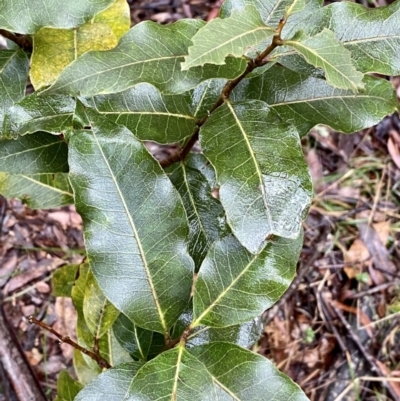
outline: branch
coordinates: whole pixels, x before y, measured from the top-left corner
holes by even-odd
[[[255,69],[268,63],[267,56],[277,47],[283,44],[281,37],[281,33],[286,21],[282,18],[278,26],[277,32],[273,37],[272,43],[260,54],[254,59],[250,59],[244,72],[236,78],[227,82],[221,92],[221,94],[209,111],[207,115],[198,121],[195,129],[192,135],[184,147],[180,149],[164,160],[160,161],[160,165],[165,168],[176,162],[184,160],[198,139],[200,129],[204,124],[213,112],[225,102],[236,87],[245,77]]]
[[[0,35],[12,41],[18,45],[19,47],[28,52],[32,52],[32,44],[29,38],[28,37],[23,35],[19,36],[6,30],[0,29]]]
[[[28,322],[33,323],[55,335],[60,341],[68,344],[72,346],[76,349],[93,359],[95,361],[96,361],[100,368],[111,368],[111,365],[102,357],[98,354],[85,348],[74,342],[71,338],[67,336],[63,336],[48,325],[32,316],[28,317]]]

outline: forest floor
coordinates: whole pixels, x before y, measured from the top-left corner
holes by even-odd
[[[279,303],[264,314],[265,334],[253,349],[270,359],[304,389],[312,401],[361,400],[400,400],[400,118],[394,115],[386,117],[378,126],[350,135],[339,134],[324,126],[316,126],[302,142],[314,183],[315,195],[308,217],[304,223],[305,239],[297,277]],[[43,211],[29,209],[16,199],[0,204],[0,287],[2,294],[2,306],[7,324],[12,327],[27,359],[39,380],[49,400],[54,398],[57,377],[60,371],[67,369],[73,374],[71,346],[60,343],[50,334],[27,322],[27,316],[34,315],[64,335],[74,336],[76,314],[69,298],[55,296],[51,280],[61,266],[81,263],[85,256],[81,219],[72,207]],[[190,17],[210,19],[218,15],[219,1],[187,0],[130,0],[132,24],[149,19],[163,24]],[[0,401],[12,400],[4,371],[0,365]],[[396,87],[400,88],[400,78],[392,78]],[[153,146],[152,152],[165,151]]]

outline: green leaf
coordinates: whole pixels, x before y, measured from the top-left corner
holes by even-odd
[[[182,198],[189,222],[189,252],[194,260],[196,270],[198,270],[210,246],[221,234],[224,230],[224,211],[219,201],[212,196],[212,190],[203,172],[206,169],[212,169],[205,157],[199,154],[190,154],[184,162],[176,163],[166,170],[172,182],[178,191]]]
[[[297,131],[285,123],[271,111],[264,102],[250,100],[234,104],[227,102],[215,111],[200,130],[200,140],[204,154],[211,162],[216,169],[220,199],[227,216],[228,223],[236,237],[251,253],[258,253],[263,247],[267,236],[274,235],[295,239],[299,234],[302,221],[312,200],[312,185],[307,166],[305,162]]]
[[[50,208],[54,208],[63,206],[73,204],[73,195],[68,180],[68,174],[64,173],[48,174],[12,174],[0,172],[0,193],[7,198],[19,198],[25,204],[31,208],[45,209]]]
[[[72,378],[66,370],[60,372],[57,381],[57,398],[53,401],[73,401],[78,393],[83,387],[83,385]]]
[[[142,365],[142,362],[131,362],[129,363],[125,363],[110,369],[103,373],[91,383],[86,386],[77,396],[74,401],[104,401],[105,399],[108,401],[119,401],[124,400],[133,378]]]
[[[291,379],[282,373],[266,358],[236,345],[225,342],[216,342],[200,347],[195,347],[189,350],[190,354],[194,355],[205,367],[212,376],[214,384],[220,389],[217,397],[209,400],[225,400],[248,401],[273,400],[308,401],[308,399],[297,384],[293,383]]]
[[[245,54],[249,47],[252,47],[275,34],[274,28],[265,25],[258,11],[254,6],[248,5],[241,11],[233,12],[230,17],[223,19],[217,18],[212,20],[203,28],[198,31],[192,38],[193,46],[189,46],[189,51],[182,66],[182,70],[187,70],[196,66],[201,66],[207,63],[221,65],[225,63],[225,58],[229,55],[240,57]]]
[[[18,138],[18,140],[0,140],[0,172],[19,174],[56,173],[68,171],[67,156],[67,145],[57,137],[52,136],[42,132],[31,135]]]
[[[258,11],[265,25],[268,25],[274,28],[277,28],[279,22],[285,15],[287,9],[293,5],[293,12],[301,11],[302,0],[298,1],[294,0],[225,0],[221,7],[220,16],[222,18],[227,18],[232,15],[233,12],[243,10],[248,5],[253,5]]]
[[[69,264],[71,265],[66,265],[56,270],[53,275],[52,280],[52,295],[56,297],[71,297],[71,292],[76,280],[77,273],[79,269],[79,265],[75,264]]]
[[[261,318],[258,317],[242,324],[221,328],[216,328],[205,326],[199,326],[195,327],[189,336],[186,345],[189,348],[206,344],[217,341],[225,341],[237,344],[243,347],[249,347],[258,341],[263,331],[263,326]],[[186,311],[180,316],[173,329],[171,336],[173,338],[177,338],[181,336],[186,328],[188,328],[193,320],[193,316],[192,305],[191,308]]]
[[[16,102],[23,98],[28,75],[29,63],[27,56],[21,49],[17,50],[0,50],[0,135],[2,131],[4,116],[8,109]]]
[[[101,356],[108,361],[111,366],[116,366],[122,363],[132,362],[132,358],[129,354],[121,345],[116,338],[112,329],[110,329],[99,339],[94,341],[97,345],[98,349]]]
[[[352,55],[353,61],[357,69],[363,72],[373,72],[388,75],[400,75],[400,54],[398,50],[400,46],[400,2],[397,1],[386,7],[368,8],[362,5],[344,1],[346,2],[338,2],[322,9],[326,19],[324,21],[335,34],[338,40],[342,41],[347,49],[351,51]]]
[[[196,120],[192,112],[189,107],[188,97],[181,95],[164,95],[151,84],[140,84],[121,93],[106,95],[99,95],[91,99],[89,102],[97,111],[111,121],[124,125],[134,133],[140,140],[149,140],[161,143],[174,143],[182,141],[191,136],[196,126]]]
[[[325,80],[319,79],[294,72],[282,67],[276,66],[261,76],[242,82],[235,92],[234,96],[237,100],[244,99],[259,99],[264,101],[286,121],[293,124],[299,131],[301,135],[305,135],[314,126],[318,124],[330,125],[333,129],[346,133],[352,133],[374,125],[380,122],[385,116],[394,112],[398,104],[396,93],[392,84],[385,80],[367,76],[364,77],[365,91],[355,94],[350,90],[344,90],[333,88],[327,84]]]
[[[362,73],[356,70],[352,62],[350,51],[346,49],[342,43],[337,40],[333,32],[325,28],[322,32],[310,38],[295,40],[284,40],[285,45],[292,47],[304,57],[307,62],[318,68],[322,68],[325,72],[326,79],[329,84],[335,87],[343,89],[350,89],[356,92],[364,88],[362,80],[364,76]]]
[[[127,400],[132,401],[174,400],[179,401],[189,400],[194,401],[207,401],[218,400],[219,398],[211,376],[202,364],[182,346],[178,347],[162,353],[154,359],[144,365],[138,372],[133,380],[128,392]]]
[[[85,360],[85,355],[78,350],[74,350],[73,361],[74,370],[79,381],[81,384],[86,385],[95,380],[102,372],[96,362],[89,358]]]
[[[4,120],[4,135],[15,137],[38,131],[43,131],[58,135],[64,130],[72,127],[72,121],[76,103],[74,99],[68,96],[62,95],[44,96],[40,96],[35,92],[10,108],[7,113]]]
[[[193,267],[193,263],[187,252],[186,243],[188,232],[186,216],[178,194],[157,162],[129,130],[122,126],[118,126],[98,116],[92,116],[92,130],[77,131],[70,139],[69,148],[70,179],[75,195],[76,206],[83,219],[86,247],[92,270],[103,292],[110,301],[136,324],[149,330],[166,333],[187,304],[190,295]]]
[[[292,2],[286,9],[285,17],[287,18],[292,15],[301,11],[306,7],[306,1],[304,0],[293,0]]]
[[[90,272],[87,277],[85,287],[85,292],[83,304],[83,313],[87,326],[95,338],[98,339],[103,336],[112,325],[119,315],[119,311],[109,302],[103,294],[92,273]]]
[[[182,20],[169,25],[160,25],[150,21],[143,22],[133,27],[121,40],[117,47],[108,51],[86,53],[66,68],[51,88],[44,93],[62,93],[85,96],[121,92],[139,83],[146,82],[155,86],[163,92],[181,93],[194,87],[204,80],[212,78],[235,78],[246,68],[246,60],[229,58],[225,66],[219,67],[211,65],[203,67],[198,67],[189,71],[181,71],[180,64],[187,52],[188,47],[194,34],[205,24],[199,20]]]
[[[159,333],[143,329],[135,325],[131,320],[121,313],[116,320],[113,326],[113,329],[115,336],[120,344],[136,359],[145,360],[149,359],[154,353],[158,354],[164,346],[164,336]]]
[[[230,235],[216,242],[211,248],[202,265],[195,284],[194,295],[194,322],[190,325],[194,327],[200,324],[213,327],[222,327],[242,323],[258,316],[275,303],[287,289],[294,277],[296,269],[296,265],[301,249],[303,241],[302,234],[297,240],[290,240],[279,238],[267,243],[264,249],[257,255],[251,254],[240,244],[234,236]]]
[[[95,2],[90,0],[69,0],[68,2],[49,0],[37,0],[33,2],[21,0],[7,0],[0,3],[0,29],[4,29],[18,33],[25,34],[30,34],[34,33],[42,27],[64,28],[67,29],[81,25],[98,13],[111,5],[114,0],[96,0]]]

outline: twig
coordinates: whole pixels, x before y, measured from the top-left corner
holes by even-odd
[[[32,52],[32,44],[30,40],[27,36],[17,36],[17,35],[6,30],[0,29],[0,35],[12,41],[18,45],[19,47],[28,52]]]
[[[360,341],[358,337],[337,306],[334,300],[331,305],[336,314],[346,329],[351,338],[358,348],[366,360],[369,364],[373,372],[377,373],[378,376],[383,376],[380,370],[378,365],[375,361],[373,357],[369,354],[363,345]],[[397,395],[388,383],[382,382],[384,386],[393,398],[393,399],[397,399]]]
[[[81,346],[75,342],[68,336],[64,336],[59,333],[49,326],[48,325],[32,316],[31,315],[28,319],[29,322],[35,324],[44,329],[48,331],[57,337],[60,341],[68,344],[74,347],[74,348],[87,355],[95,361],[96,361],[100,368],[105,369],[111,368],[111,366],[106,360],[98,354],[85,348]]]
[[[198,139],[200,129],[208,119],[212,113],[224,103],[229,97],[232,92],[241,81],[250,73],[255,69],[268,63],[267,56],[277,47],[282,45],[281,32],[286,22],[284,19],[281,19],[278,26],[277,32],[273,37],[272,43],[260,54],[254,59],[250,59],[244,72],[237,78],[227,82],[221,92],[221,94],[217,100],[208,112],[208,114],[197,122],[197,125],[190,138],[184,147],[178,150],[170,156],[159,162],[164,169],[176,162],[184,160]]]

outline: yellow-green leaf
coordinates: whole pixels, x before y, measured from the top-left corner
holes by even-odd
[[[58,77],[65,67],[84,53],[90,50],[107,50],[117,46],[117,40],[112,30],[108,25],[101,23],[88,23],[80,27],[70,30],[43,28],[34,35],[34,47],[32,57],[30,77],[32,83],[36,90],[53,83]]]
[[[95,16],[93,21],[97,23],[103,23],[108,25],[112,30],[114,34],[118,40],[129,30],[130,26],[130,9],[128,4],[126,0],[116,0],[111,6],[104,11],[100,13]]]

